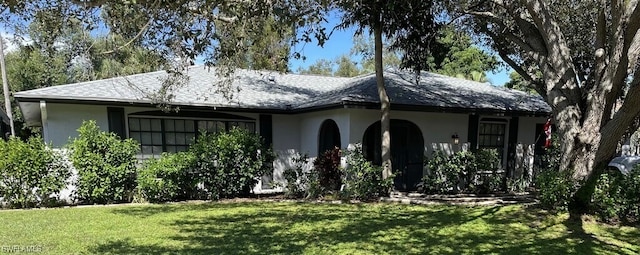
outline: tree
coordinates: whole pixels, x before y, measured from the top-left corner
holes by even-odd
[[[529,0],[517,1],[489,1],[462,0],[447,2],[453,16],[459,16],[462,23],[488,39],[488,44],[525,80],[531,84],[540,95],[544,97],[553,110],[553,116],[562,144],[562,156],[560,170],[571,171],[573,179],[584,183],[573,196],[570,208],[573,213],[588,208],[595,181],[614,154],[622,137],[637,129],[640,124],[640,66],[638,62],[640,55],[640,10],[638,0],[588,1],[561,0],[557,1]]]
[[[300,74],[309,74],[318,75],[331,76],[333,73],[333,64],[331,61],[324,59],[317,59],[316,62],[305,69],[299,67],[297,71]]]
[[[534,93],[537,94],[537,93],[530,83],[523,79],[517,72],[513,71],[509,75],[510,80],[506,83],[504,85],[505,87],[522,91],[532,94]]]
[[[353,77],[362,74],[363,72],[351,59],[348,55],[345,54],[338,57],[337,61],[337,68],[335,72],[334,71],[334,76],[347,77]]]
[[[495,56],[491,55],[474,45],[471,37],[465,30],[459,29],[453,26],[445,26],[434,32],[436,37],[435,41],[431,42],[430,49],[431,55],[426,57],[424,70],[450,76],[477,81],[486,81],[486,77],[485,72],[495,70],[498,66],[498,62]],[[351,52],[354,55],[362,55],[361,62],[365,72],[373,72],[374,61],[373,56],[373,41],[370,37],[356,36]],[[384,43],[383,60],[384,68],[400,68],[402,60],[401,50],[398,49],[394,50],[390,49],[393,43],[388,40]]]
[[[478,47],[473,45],[472,39],[466,31],[460,29],[456,29],[452,26],[446,26],[441,29],[439,34],[435,43],[435,48],[433,51],[433,57],[429,59],[429,70],[438,73],[476,81],[485,82],[487,81],[485,73],[487,71],[496,69],[498,66],[498,62],[495,56],[486,53]]]

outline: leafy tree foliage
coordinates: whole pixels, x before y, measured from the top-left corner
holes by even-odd
[[[331,61],[324,59],[318,59],[316,62],[305,69],[301,68],[298,68],[297,72],[301,74],[305,74],[322,75],[329,76],[333,74],[333,64]]]

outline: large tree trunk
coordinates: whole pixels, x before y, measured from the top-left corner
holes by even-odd
[[[378,91],[381,104],[381,135],[382,137],[381,142],[382,164],[383,170],[382,174],[384,180],[392,176],[391,147],[390,122],[390,101],[385,87],[383,73],[382,46],[382,32],[381,23],[374,24],[375,58],[375,67],[377,86]]]
[[[572,216],[579,215],[589,209],[590,201],[598,178],[616,152],[618,144],[627,133],[638,129],[640,112],[640,67],[637,63],[640,59],[640,1],[598,1],[598,13],[593,31],[581,28],[579,33],[592,33],[593,37],[575,37],[575,33],[565,36],[564,32],[576,33],[569,27],[576,26],[553,8],[570,6],[543,0],[521,0],[504,4],[499,1],[478,1],[486,4],[468,5],[470,9],[463,12],[474,16],[475,28],[492,39],[493,45],[503,60],[507,63],[526,80],[531,83],[553,109],[553,115],[560,139],[562,157],[558,171],[568,171],[579,186],[577,192],[571,194],[570,209]],[[589,56],[575,55],[586,43],[587,49]],[[577,14],[576,18],[585,18],[583,22],[593,22],[592,17]],[[596,10],[593,6],[584,5],[585,10]]]

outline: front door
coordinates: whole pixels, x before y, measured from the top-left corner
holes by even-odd
[[[402,191],[412,191],[417,190],[417,187],[423,175],[423,161],[424,141],[420,130],[414,123],[404,120],[397,120],[395,119],[391,121],[391,148],[392,166],[395,174],[394,183],[394,189]],[[381,165],[381,148],[380,140],[381,132],[379,121],[370,126],[365,132],[363,140],[363,150],[367,159],[373,161],[374,164]]]

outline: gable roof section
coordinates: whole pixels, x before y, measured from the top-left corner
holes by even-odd
[[[375,75],[371,74],[350,78],[289,74],[266,71],[237,70],[232,85],[233,95],[230,100],[215,91],[219,79],[214,72],[203,66],[192,66],[187,70],[188,81],[185,85],[176,87],[171,93],[175,96],[170,103],[177,106],[212,107],[257,110],[270,110],[286,112],[308,111],[332,107],[343,107],[353,105],[368,105],[372,107],[379,103]],[[530,95],[523,92],[471,81],[424,72],[420,76],[417,83],[415,73],[393,70],[386,70],[385,75],[386,86],[393,106],[403,106],[435,111],[467,111],[518,112],[543,115],[550,112],[549,106],[538,96]],[[168,76],[165,71],[159,71],[122,77],[50,87],[15,93],[15,97],[22,102],[48,101],[86,103],[125,104],[151,104],[154,100],[149,96],[161,88],[163,82]]]

